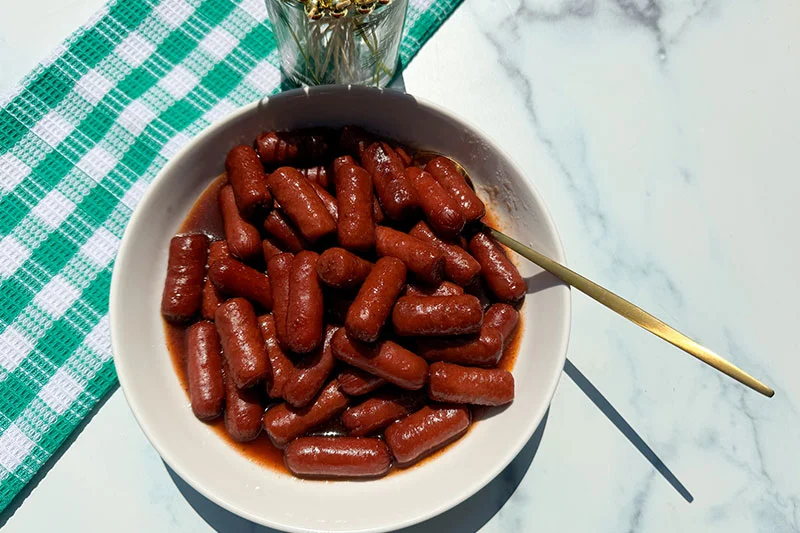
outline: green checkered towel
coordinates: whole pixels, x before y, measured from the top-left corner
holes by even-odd
[[[127,0],[110,3],[65,42],[0,102],[0,367],[0,510],[4,509],[97,403],[116,383],[110,347],[107,307],[113,261],[129,216],[153,178],[170,157],[194,135],[235,108],[279,90],[281,83],[278,54],[262,0]],[[411,0],[401,48],[401,64],[406,64],[461,0]]]

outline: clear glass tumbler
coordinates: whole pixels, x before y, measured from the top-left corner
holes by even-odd
[[[350,84],[385,87],[392,78],[396,69],[399,46],[407,9],[407,0],[389,0],[385,1],[363,0],[266,0],[266,5],[280,51],[283,70],[288,78],[301,85]]]

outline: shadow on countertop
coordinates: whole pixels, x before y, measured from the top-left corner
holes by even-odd
[[[634,429],[582,372],[568,359],[565,363],[564,372],[642,455],[680,495],[683,499],[689,503],[693,502],[693,496],[689,491]]]
[[[476,494],[447,512],[419,524],[399,530],[398,533],[430,533],[446,531],[457,531],[461,533],[474,533],[483,527],[504,505],[514,492],[527,472],[539,447],[548,417],[547,412],[535,433],[512,462],[494,479]],[[165,464],[164,465],[177,488],[192,507],[213,529],[220,533],[279,533],[274,529],[257,525],[242,518],[224,509],[206,498],[190,486]]]

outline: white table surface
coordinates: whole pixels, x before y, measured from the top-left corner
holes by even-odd
[[[404,75],[407,92],[441,103],[486,130],[525,168],[547,202],[559,228],[572,267],[629,298],[718,351],[772,385],[778,393],[771,401],[747,390],[575,293],[569,360],[544,427],[509,468],[478,495],[445,515],[414,528],[418,532],[628,531],[779,532],[800,531],[800,366],[797,312],[800,214],[795,205],[800,194],[800,59],[800,3],[787,0],[723,2],[716,0],[546,0],[493,2],[466,0],[414,60]],[[118,389],[30,489],[0,519],[7,531],[267,532],[213,505],[171,473],[145,439]],[[0,0],[0,92],[6,90],[101,5],[102,0]]]

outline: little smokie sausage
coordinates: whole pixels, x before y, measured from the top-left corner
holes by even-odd
[[[432,286],[413,284],[408,284],[405,293],[406,296],[450,296],[463,295],[465,291],[462,287],[451,282],[445,281],[436,286]]]
[[[259,327],[264,340],[272,372],[272,380],[267,382],[266,392],[270,398],[282,398],[285,386],[294,369],[293,363],[286,356],[280,346],[276,334],[276,327],[275,320],[273,315],[263,315],[258,318]]]
[[[428,396],[434,401],[493,406],[504,405],[513,401],[514,397],[514,377],[509,371],[501,369],[487,369],[466,367],[447,363],[438,362],[431,365],[429,371]]]
[[[388,256],[398,258],[406,265],[407,269],[413,273],[421,280],[430,284],[436,284],[441,281],[444,268],[444,256],[438,249],[426,242],[394,229],[378,225],[376,229],[376,249],[379,256],[383,257]]]
[[[334,356],[338,359],[355,367],[377,376],[404,389],[411,390],[416,390],[423,387],[427,378],[427,364],[425,360],[397,344],[387,340],[372,344],[363,343],[349,338],[344,328],[337,330],[332,339],[331,345]]]
[[[476,259],[471,256],[468,252],[458,245],[446,242],[436,236],[430,228],[424,221],[421,221],[409,231],[409,235],[429,243],[440,251],[444,257],[444,273],[445,277],[462,286],[466,286],[473,282],[481,272],[481,266]]]
[[[225,381],[225,406],[224,421],[227,433],[234,440],[238,442],[245,442],[254,440],[260,434],[262,427],[261,422],[264,410],[261,403],[260,390],[254,388],[243,390],[238,387],[231,377],[229,367],[226,366]]]
[[[261,253],[261,238],[257,229],[242,217],[236,205],[232,187],[228,185],[221,188],[219,194],[219,204],[223,219],[225,238],[227,242],[230,254],[242,260],[249,260]]]
[[[287,468],[294,474],[301,477],[320,478],[352,478],[375,477],[384,475],[391,469],[392,457],[385,443],[377,438],[337,437],[324,437],[314,436],[300,438],[292,442],[285,450],[284,459]]]
[[[395,145],[393,148],[397,154],[399,158],[405,167],[409,167],[412,166],[413,159],[408,153],[406,149],[399,145]]]
[[[485,206],[475,192],[467,183],[465,179],[461,174],[455,164],[447,157],[440,156],[432,160],[426,165],[425,170],[433,176],[456,200],[467,223],[472,222],[481,218],[486,214]]]
[[[294,407],[303,407],[309,404],[316,396],[328,378],[334,367],[335,361],[331,351],[330,340],[337,328],[333,326],[328,326],[326,337],[322,345],[312,353],[295,363],[294,368],[283,390],[283,398]]]
[[[414,335],[425,336],[459,335],[475,333],[480,330],[483,318],[483,312],[480,301],[473,295],[458,295],[456,296],[404,296],[399,299],[393,309],[392,318],[395,332],[402,336],[410,336]]]
[[[499,243],[485,233],[478,233],[469,241],[469,250],[472,255],[481,265],[481,273],[492,293],[499,299],[506,302],[514,302],[520,300],[526,294],[526,283]]]
[[[294,132],[264,132],[257,136],[255,143],[255,147],[263,164],[270,168],[289,164],[310,165],[322,160],[329,149],[328,135],[324,131],[310,130]]]
[[[270,258],[283,252],[283,251],[273,238],[267,236],[262,242],[262,249],[265,262],[269,261]]]
[[[309,247],[308,243],[289,221],[285,217],[279,210],[273,210],[268,214],[263,223],[264,230],[277,242],[279,246],[292,253],[297,253]]]
[[[405,418],[394,423],[385,430],[385,440],[400,466],[407,466],[415,462],[456,439],[465,433],[471,422],[470,410],[464,406],[440,404],[426,406]]]
[[[341,421],[352,436],[364,436],[381,430],[395,421],[404,417],[418,410],[424,406],[426,399],[424,394],[393,391],[373,396],[357,406],[349,407],[342,415]]]
[[[376,142],[363,151],[361,158],[363,167],[367,170],[372,177],[374,187],[384,211],[389,218],[395,220],[402,220],[415,211],[419,204],[419,197],[413,185],[404,174],[404,165],[392,148],[386,142]]]
[[[295,169],[291,167],[281,167],[268,176],[267,183],[275,199],[280,205],[282,210],[295,225],[304,238],[312,243],[325,236],[336,231],[336,223],[317,194],[313,186]]]
[[[386,383],[384,379],[355,368],[350,367],[341,371],[337,377],[341,390],[350,396],[358,396],[367,394],[381,387]]]
[[[239,145],[230,150],[225,161],[226,174],[233,191],[235,200],[239,210],[246,219],[258,214],[265,213],[272,207],[272,197],[266,185],[266,176],[261,161],[253,148],[245,145]]]
[[[213,321],[216,310],[219,306],[224,301],[224,297],[208,276],[203,287],[202,308],[202,315],[204,319]],[[209,266],[218,260],[229,257],[227,245],[224,240],[219,240],[211,243],[209,247],[208,262]]]
[[[316,182],[310,181],[309,183],[311,184],[320,200],[322,201],[327,211],[335,221],[338,221],[338,212],[339,212],[337,199],[332,195],[329,192]]]
[[[372,211],[375,224],[381,223],[385,218],[385,217],[378,198],[372,193]],[[338,169],[346,165],[352,165],[357,166],[355,162],[351,156],[345,155],[334,159],[331,166],[334,177]]]
[[[356,297],[349,309],[345,321],[345,326],[349,335],[356,339],[366,342],[374,342],[378,337],[380,332],[405,284],[406,268],[400,260],[390,257],[379,259],[360,288]]]
[[[335,182],[335,174],[342,166],[349,165],[356,165],[355,159],[349,155],[345,155],[337,157],[333,160],[331,164],[331,168],[333,172],[334,178]]]
[[[326,167],[322,165],[319,165],[310,167],[299,170],[304,177],[313,183],[315,183],[326,189],[330,189],[332,186],[332,178]]]
[[[269,259],[267,263],[267,273],[270,279],[270,283],[272,291],[273,305],[272,309],[278,342],[283,347],[287,347],[287,340],[286,319],[288,311],[289,301],[289,289],[294,255],[290,253],[281,253]]]
[[[466,365],[479,366],[496,366],[502,354],[503,340],[501,333],[496,329],[483,325],[479,334],[455,337],[422,338],[417,340],[415,349],[420,356],[429,361],[442,361]]]
[[[373,194],[373,218],[376,225],[382,223],[385,219],[385,215],[378,199]]]
[[[258,304],[268,311],[272,309],[273,303],[272,291],[269,276],[230,257],[224,257],[210,265],[208,276],[211,281],[224,294],[243,297]]]
[[[317,264],[317,275],[328,286],[341,289],[353,288],[361,285],[370,273],[374,265],[367,261],[341,248],[329,248],[322,253]]]
[[[215,322],[229,370],[229,376],[238,388],[246,388],[272,376],[264,341],[262,337],[252,305],[246,300],[242,298],[234,298],[221,305],[216,312]]]
[[[324,312],[322,291],[317,274],[317,263],[319,256],[315,252],[303,251],[296,255],[293,260],[289,288],[288,306],[286,316],[286,344],[289,349],[297,353],[307,353],[312,351],[320,345],[323,334],[323,316]]]
[[[225,396],[225,388],[223,378],[223,364],[219,336],[213,323],[206,321],[194,323],[187,331],[187,378],[192,409],[196,417],[201,420],[209,420],[217,417],[222,413]]]
[[[367,251],[375,247],[375,224],[373,212],[373,189],[372,180],[368,172],[360,167],[352,165],[345,165],[338,168],[335,175],[336,196],[339,208],[339,217],[337,229],[338,242],[344,248],[355,251]]]
[[[427,220],[436,232],[446,238],[456,237],[464,227],[465,219],[456,201],[432,175],[417,167],[410,167],[405,170],[405,175],[411,182],[418,192],[421,208]]]
[[[185,322],[193,318],[200,311],[208,252],[208,238],[202,234],[175,236],[170,242],[166,279],[162,296],[161,307],[162,314],[169,322],[178,323]]]
[[[333,380],[323,389],[311,405],[299,409],[283,403],[271,408],[264,414],[263,425],[268,435],[275,446],[282,449],[293,440],[301,436],[313,428],[338,416],[348,406],[349,398],[340,391],[337,381]]]
[[[501,303],[498,303],[491,306],[485,313],[483,323],[485,327],[497,329],[500,333],[504,344],[508,341],[518,324],[519,320],[519,312],[510,305]]]

